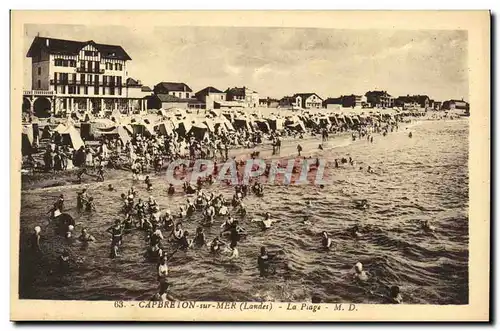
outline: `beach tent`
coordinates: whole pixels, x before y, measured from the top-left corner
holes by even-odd
[[[319,123],[322,127],[326,127],[330,125],[331,123],[331,122],[328,116],[324,115],[318,118]]]
[[[132,124],[134,135],[140,134],[144,136],[150,136],[155,134],[154,127],[152,124],[148,124],[143,122],[141,123],[136,123]]]
[[[248,119],[243,117],[239,117],[234,119],[233,126],[235,129],[239,129],[242,128],[246,130],[251,130],[251,121]]]
[[[118,126],[116,129],[118,136],[122,143],[125,144],[131,140],[131,137],[127,130],[126,130],[124,126]]]
[[[271,130],[270,126],[268,122],[264,120],[255,120],[254,122],[257,129],[265,133],[267,133],[271,131]]]
[[[283,118],[280,118],[275,116],[271,116],[266,119],[270,126],[271,130],[278,131],[283,130],[283,122],[284,122]]]
[[[170,121],[164,121],[160,123],[159,123],[156,128],[159,133],[163,135],[172,135],[174,131],[175,128],[172,122]]]
[[[34,138],[33,127],[31,126],[24,126],[22,130],[22,156],[31,154],[35,152],[35,149],[33,148]]]
[[[292,130],[300,132],[305,132],[306,130],[304,123],[301,121],[297,121],[299,122],[291,123],[286,126]]]
[[[198,140],[203,140],[207,135],[208,137],[208,129],[206,125],[202,124],[194,124],[191,128],[189,132],[190,135],[194,137]]]
[[[214,117],[219,117],[221,116],[220,111],[217,111],[213,109],[212,109],[208,111],[208,115],[209,114]]]
[[[181,136],[186,136],[190,131],[192,127],[193,123],[189,120],[187,119],[183,119],[185,120],[180,120],[178,123],[177,130],[176,128],[177,133]]]
[[[42,132],[41,139],[50,139],[52,137],[53,131],[50,125],[45,125],[43,128]]]
[[[206,126],[210,132],[214,132],[215,131],[215,127],[214,122],[212,119],[208,119],[208,118],[203,121],[203,124],[207,125]]]
[[[62,127],[58,126],[55,131],[59,133],[60,134],[62,139],[61,138],[62,145],[68,145],[77,151],[80,147],[84,146],[84,143],[79,133],[74,126],[70,125],[71,126],[66,126]]]

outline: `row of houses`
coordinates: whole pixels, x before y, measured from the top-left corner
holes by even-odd
[[[337,108],[341,107],[346,108],[386,108],[399,107],[405,109],[415,109],[419,108],[440,110],[445,109],[449,110],[452,109],[469,110],[469,104],[463,100],[448,100],[443,102],[434,100],[426,95],[410,95],[395,97],[391,96],[387,91],[369,91],[364,95],[343,95],[339,97],[322,99],[317,93],[301,93],[291,96],[287,96],[278,101],[279,107],[299,107],[307,109],[314,108]]]
[[[227,88],[224,92],[212,86],[209,86],[195,93],[187,84],[178,82],[161,82],[154,86],[153,93],[148,99],[148,108],[153,109],[157,109],[162,108],[166,109],[174,107],[190,109],[209,109],[236,108],[259,107],[260,103],[258,92],[252,90],[246,87],[239,87]]]

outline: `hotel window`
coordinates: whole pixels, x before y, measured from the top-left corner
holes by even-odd
[[[106,86],[107,84],[107,80],[108,76],[104,75],[103,78],[103,86]]]
[[[174,93],[173,91],[172,94],[175,98],[176,95],[175,91]]]
[[[92,84],[93,82],[93,76],[91,75],[89,75],[89,84]]]
[[[88,95],[88,86],[85,86],[84,89],[84,94],[87,95]]]
[[[122,94],[122,88],[120,87],[118,87],[118,93],[117,94],[121,96]]]
[[[97,56],[98,52],[96,51],[86,51],[84,52],[85,56],[89,56],[94,57],[92,56]]]
[[[41,67],[38,67],[38,75],[41,75]]]
[[[94,81],[97,86],[99,83],[99,75],[94,75]]]
[[[92,70],[92,61],[87,61],[87,68],[89,72]]]
[[[103,95],[107,94],[105,92],[106,87],[103,86],[102,91],[102,95]]]
[[[110,89],[110,95],[115,95],[115,88],[113,87],[111,88]]]
[[[75,94],[76,92],[76,87],[74,86],[68,86],[68,94]]]
[[[76,94],[80,95],[81,90],[80,86],[77,86],[76,89],[77,90]]]
[[[41,81],[39,80],[38,79],[37,84],[37,85],[40,90],[41,86]]]
[[[73,73],[72,76],[72,80],[73,84],[76,84],[77,77],[76,73]]]
[[[67,86],[62,85],[64,86],[61,86],[60,92],[61,94],[65,94],[65,89],[66,91],[65,87]]]
[[[99,67],[99,63],[100,62],[96,61],[94,63],[95,72],[99,72],[100,66]]]
[[[63,66],[63,60],[61,59],[55,59],[55,66]]]
[[[85,84],[85,74],[80,74],[80,84]]]
[[[94,86],[94,95],[99,95],[99,87],[98,86]]]
[[[63,60],[63,65],[64,67],[68,67],[68,60]]]
[[[85,69],[85,61],[80,61],[80,69],[83,70]]]

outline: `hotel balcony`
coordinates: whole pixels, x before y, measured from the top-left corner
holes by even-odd
[[[121,84],[107,82],[105,83],[101,81],[97,83],[95,81],[91,81],[87,80],[86,81],[74,80],[69,80],[71,79],[65,80],[57,80],[51,79],[50,82],[51,85],[57,84],[58,85],[84,85],[91,86],[118,87],[122,87],[124,88],[128,86],[125,84]]]
[[[55,91],[47,90],[24,90],[23,93],[24,96],[53,96],[56,94]]]
[[[81,68],[76,68],[76,72],[79,73],[91,73],[104,74],[105,70],[104,69],[88,68],[83,68],[79,67]]]

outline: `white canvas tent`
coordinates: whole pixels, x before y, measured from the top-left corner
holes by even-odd
[[[77,131],[73,125],[61,127],[61,125],[60,125],[54,130],[57,132],[61,135],[62,139],[62,144],[71,146],[72,148],[76,150],[85,145],[78,131]]]

